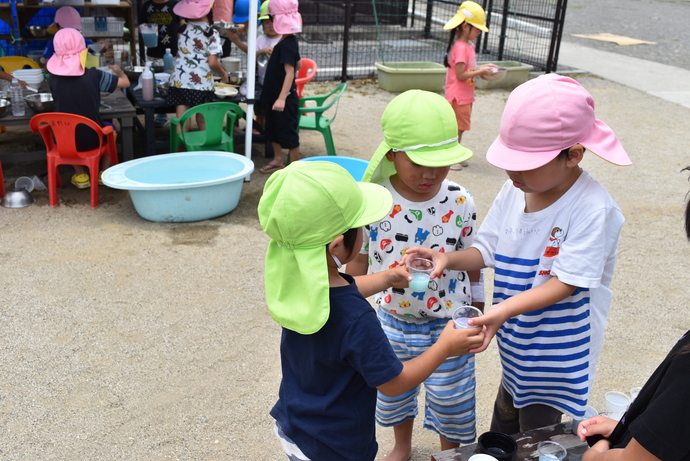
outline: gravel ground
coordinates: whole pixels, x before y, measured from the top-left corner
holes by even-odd
[[[4,460],[144,459],[241,460],[284,460],[273,434],[269,411],[276,398],[280,378],[278,325],[271,320],[264,303],[262,275],[266,240],[254,212],[267,176],[255,172],[244,187],[239,208],[224,217],[197,223],[167,224],[147,222],[137,215],[126,192],[103,188],[100,192],[101,206],[91,211],[87,192],[68,186],[59,191],[60,207],[50,208],[46,192],[33,192],[37,204],[23,209],[0,209],[0,263],[5,282],[0,295],[0,458]],[[588,153],[583,164],[615,196],[627,219],[620,242],[612,309],[591,403],[603,410],[605,391],[641,386],[677,338],[688,328],[686,309],[690,272],[683,269],[690,254],[682,229],[682,214],[689,184],[681,168],[690,164],[686,146],[690,110],[593,76],[578,78],[595,97],[598,116],[616,131],[635,163],[630,167],[615,167]],[[468,168],[449,176],[474,192],[481,220],[506,176],[486,162],[484,153],[496,135],[507,91],[477,92],[473,130],[465,135],[464,144],[476,152]],[[379,118],[393,96],[370,82],[355,82],[343,96],[333,130],[339,155],[369,158],[381,139]],[[478,433],[486,431],[501,370],[494,344],[477,358],[478,400]],[[439,449],[437,436],[416,424],[414,460],[426,460]],[[45,173],[42,161],[14,165],[5,163],[5,185],[12,185],[17,176]],[[33,142],[29,135],[12,129],[0,137],[2,152]],[[303,155],[323,155],[323,141],[318,133],[302,133]],[[392,447],[392,430],[379,430],[380,458]],[[310,93],[324,93],[333,83],[308,85]],[[267,162],[260,146],[253,155],[258,168]]]

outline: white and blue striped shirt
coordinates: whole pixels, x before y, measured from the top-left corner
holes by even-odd
[[[480,228],[473,246],[479,249],[487,266],[494,267],[494,304],[540,284],[555,276],[564,283],[578,287],[570,296],[553,305],[511,318],[499,330],[497,335],[503,369],[503,384],[513,397],[515,406],[519,408],[536,403],[549,405],[571,416],[582,417],[591,390],[596,364],[602,345],[606,320],[611,301],[610,284],[614,267],[619,234],[624,220],[619,208],[605,189],[584,170],[573,186],[556,202],[544,210],[525,214],[524,193],[507,181],[498,195]]]

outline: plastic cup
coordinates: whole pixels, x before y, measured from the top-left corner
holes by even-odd
[[[583,420],[591,418],[599,414],[599,413],[594,407],[587,405],[585,409],[585,415],[580,419],[573,419],[572,424],[572,430],[573,434],[578,435],[578,429],[579,425]]]
[[[636,399],[638,395],[641,390],[641,387],[634,387],[630,389],[631,403]]]
[[[31,178],[33,182],[34,190],[44,191],[47,189],[45,185],[38,176],[35,175],[31,177]]]
[[[622,417],[622,413],[626,411],[630,403],[630,397],[626,394],[622,392],[616,391],[610,391],[605,393],[606,407],[606,412],[611,415],[612,419],[616,419],[616,415],[620,414]]]
[[[567,455],[567,450],[563,446],[556,442],[548,441],[543,441],[538,444],[537,450],[539,455],[539,461],[562,461]]]
[[[468,461],[498,461],[497,458],[487,454],[476,454],[472,456],[471,456]]]
[[[156,47],[158,43],[158,25],[151,23],[140,24],[140,31],[143,40],[146,47]]]
[[[16,179],[15,184],[15,188],[18,189],[24,189],[28,192],[32,192],[34,189],[34,183],[31,177],[23,176]]]
[[[482,311],[475,307],[467,305],[462,305],[455,309],[452,314],[452,318],[455,323],[455,329],[475,328],[467,323],[470,318],[476,318],[482,316]]]
[[[435,267],[435,263],[430,260],[422,258],[414,258],[407,262],[407,269],[412,277],[412,281],[409,282],[409,287],[415,292],[425,292],[428,288],[431,273]]]

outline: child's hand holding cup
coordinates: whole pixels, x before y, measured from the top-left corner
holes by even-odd
[[[462,305],[455,309],[452,314],[452,318],[455,324],[455,329],[476,328],[468,324],[468,320],[471,318],[475,318],[484,314],[478,308],[468,305]]]

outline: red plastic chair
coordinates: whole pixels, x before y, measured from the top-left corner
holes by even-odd
[[[302,65],[295,80],[297,94],[301,100],[305,84],[313,79],[316,74],[317,68],[317,64],[313,60],[306,58],[302,58],[301,61]]]
[[[71,114],[54,112],[35,115],[30,122],[31,131],[40,132],[46,146],[47,154],[48,184],[50,206],[58,206],[57,191],[57,186],[63,186],[58,169],[58,165],[83,165],[89,169],[91,189],[91,208],[96,208],[98,204],[98,176],[100,159],[102,155],[109,155],[112,165],[116,165],[118,160],[113,126],[101,127],[92,120],[82,116]],[[85,125],[99,134],[99,147],[88,151],[77,151],[76,144],[75,130],[78,125]],[[107,137],[107,142],[103,143],[103,135]]]

